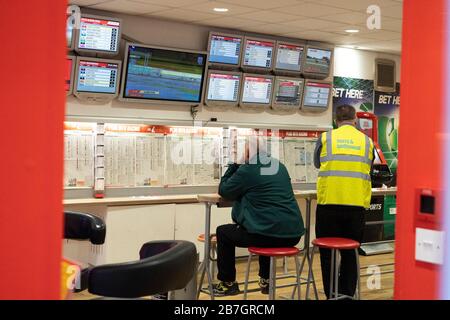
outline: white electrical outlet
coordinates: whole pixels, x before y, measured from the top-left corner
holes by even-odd
[[[444,256],[444,232],[442,231],[431,230],[431,229],[416,228],[416,246],[415,257],[417,261],[420,261],[439,265],[443,264]]]

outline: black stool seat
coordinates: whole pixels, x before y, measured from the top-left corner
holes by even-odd
[[[152,295],[159,293],[177,290],[185,288],[195,274],[197,266],[197,252],[194,244],[187,241],[153,241],[144,244],[140,251],[140,260],[131,262],[103,265],[95,267],[90,270],[88,289],[90,293],[103,296],[121,298],[134,298]]]
[[[91,214],[87,213],[68,211],[64,211],[64,239],[85,240],[89,240],[93,244],[98,245],[103,244],[105,240],[106,230],[106,226],[103,220]]]

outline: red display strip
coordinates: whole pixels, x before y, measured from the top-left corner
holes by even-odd
[[[102,20],[98,19],[86,18],[81,18],[81,22],[86,24],[90,24],[103,25],[119,27],[120,25],[120,23],[116,21]]]
[[[317,87],[330,88],[331,86],[331,84],[325,83],[310,82],[306,84],[308,85],[306,86]]]
[[[247,45],[255,45],[260,46],[273,47],[274,45],[274,43],[272,42],[259,41],[253,40],[247,40]]]
[[[268,82],[268,83],[272,82],[272,79],[271,78],[257,77],[245,77],[245,81],[258,82]]]

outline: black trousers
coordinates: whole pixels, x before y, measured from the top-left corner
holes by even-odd
[[[316,214],[316,238],[327,237],[340,237],[352,239],[361,242],[365,224],[365,209],[362,207],[338,205],[317,205]],[[341,260],[338,282],[338,293],[351,296],[355,294],[357,279],[356,255],[354,250],[340,250]],[[327,249],[320,249],[321,266],[324,289],[328,299],[329,297],[331,264],[331,250]]]
[[[217,243],[217,251],[218,279],[225,282],[232,282],[236,280],[235,257],[235,248],[238,247],[246,248],[254,246],[257,247],[288,247],[295,246],[299,241],[301,237],[291,238],[281,238],[271,237],[255,234],[248,233],[246,229],[236,224],[226,224],[218,227],[216,231]],[[259,256],[259,276],[265,279],[269,279],[270,269],[270,257]]]

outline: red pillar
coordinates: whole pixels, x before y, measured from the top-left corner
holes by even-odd
[[[443,127],[445,95],[443,89],[445,64],[444,63],[445,47],[444,30],[445,32],[444,0],[415,0],[413,1],[404,1],[402,44],[402,63],[401,67],[402,103],[400,118],[398,186],[399,191],[398,196],[396,231],[395,280],[395,289],[394,298],[399,299],[433,299],[439,297],[438,278],[439,274],[438,268],[430,264],[415,262],[415,228],[414,224],[415,202],[415,188],[422,187],[436,189],[442,189],[442,150],[443,142],[440,137]]]
[[[62,222],[63,130],[65,102],[64,80],[65,52],[65,15],[66,1],[44,0],[29,0],[25,1],[11,1],[1,7],[0,16],[0,38],[2,42],[0,53],[0,97],[1,101],[0,126],[1,151],[0,166],[0,299],[58,299],[60,295],[60,277]]]

